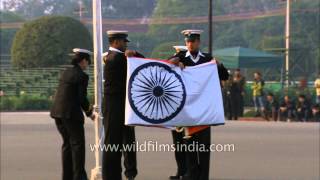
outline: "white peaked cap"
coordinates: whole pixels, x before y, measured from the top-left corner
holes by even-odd
[[[189,29],[186,30],[183,30],[181,33],[184,35],[198,34],[199,36],[203,31],[203,30]]]
[[[173,46],[174,49],[178,50],[182,50],[183,51],[184,50],[188,50],[186,46],[178,45],[177,46]]]
[[[122,30],[111,30],[107,31],[108,36],[109,35],[122,34],[128,34],[128,31]]]
[[[73,49],[73,53],[85,53],[90,55],[94,54],[90,51],[85,49],[75,48]]]

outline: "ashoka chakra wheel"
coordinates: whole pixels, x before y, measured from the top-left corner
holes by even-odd
[[[180,76],[168,66],[164,64],[155,62],[151,62],[142,65],[137,68],[132,74],[129,80],[128,91],[128,97],[130,105],[134,112],[142,119],[150,123],[156,124],[165,122],[170,120],[176,116],[180,112],[184,105],[186,97],[185,87],[182,81]]]

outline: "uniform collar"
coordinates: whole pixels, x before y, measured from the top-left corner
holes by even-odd
[[[77,64],[75,64],[74,67],[75,68],[83,72],[85,71]]]
[[[125,53],[123,52],[118,49],[111,47],[109,47],[109,48],[110,51],[114,51],[120,53]]]
[[[186,53],[185,57],[190,57],[191,60],[195,63],[197,63],[199,61],[200,57],[201,55],[201,57],[205,57],[200,50],[199,50],[197,55],[195,59],[193,56],[192,56],[190,51],[186,51],[188,52]]]

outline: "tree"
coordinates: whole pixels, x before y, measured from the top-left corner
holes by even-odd
[[[204,17],[208,16],[208,0],[200,0],[196,1],[192,0],[169,0],[165,1],[158,1],[152,17],[156,19],[159,18],[181,17],[181,18],[202,16]],[[247,31],[243,27],[243,22],[234,22],[230,22],[214,23],[213,28],[213,42],[214,48],[243,45],[244,46],[248,45],[242,34],[242,33]],[[201,37],[203,49],[208,45],[208,23],[197,23],[195,24],[174,24],[170,25],[154,24],[150,25],[148,34],[152,37],[157,37],[159,43],[170,41],[177,41],[182,39],[181,30],[191,28],[205,30]],[[277,0],[252,1],[246,0],[213,0],[213,15],[216,16],[228,14],[239,13],[261,10],[266,10],[274,8],[276,5]],[[245,30],[240,32],[239,29]]]
[[[201,0],[197,1],[191,0],[168,0],[166,1],[158,1],[153,14],[152,18],[156,19],[159,18],[182,17],[202,16],[206,16],[208,11],[208,0]],[[179,33],[184,29],[191,28],[197,28],[207,30],[207,24],[177,24],[169,25],[155,24],[151,24],[149,30],[148,35],[152,37],[157,37],[159,43],[171,41],[176,41],[183,40],[183,36]],[[206,38],[205,32],[203,40]]]
[[[141,33],[130,33],[129,36],[129,38],[131,42],[128,43],[128,47],[129,49],[133,49],[137,50],[145,56],[147,57],[150,56],[154,45],[156,44],[154,40],[154,38],[152,38]],[[106,38],[107,40],[107,37]]]
[[[102,1],[102,9],[103,17],[106,18],[114,18],[118,19],[125,18],[135,18],[148,17],[151,15],[156,4],[156,0],[120,0],[122,1],[116,0],[110,0],[106,1]]]
[[[2,56],[6,56],[10,54],[10,50],[12,43],[13,38],[15,34],[17,31],[17,29],[1,29],[0,34],[0,44],[1,44],[0,48],[0,52],[1,56],[0,59],[2,60],[7,58]],[[24,20],[23,18],[14,13],[10,12],[6,12],[0,11],[1,23],[21,22],[25,21]]]
[[[12,61],[13,65],[21,68],[38,67],[47,67],[57,65],[66,64],[70,58],[68,55],[74,47],[92,49],[92,39],[90,34],[86,27],[77,20],[69,17],[57,16],[45,16],[27,23],[18,31],[14,39],[11,51]]]
[[[166,42],[168,43],[163,43],[155,47],[151,55],[152,58],[163,59],[169,58],[169,57],[173,56],[176,51],[174,50],[173,46],[178,45],[182,45],[178,43],[180,42]]]
[[[279,49],[284,49],[285,15],[280,15],[260,18],[255,16],[256,12],[261,12],[285,8],[285,1],[273,0],[261,0],[257,1],[251,0],[213,0],[213,15],[218,16],[225,15],[229,15],[233,17],[240,13],[247,13],[256,19],[240,20],[236,20],[217,22],[213,22],[213,49],[224,48],[235,46],[241,46],[260,49],[262,50],[269,49],[276,49],[275,53],[280,53]],[[302,0],[300,1],[292,1],[291,6],[291,15],[290,64],[292,65],[290,74],[294,77],[302,75],[313,77],[315,72],[319,72],[319,63],[320,59],[319,54],[319,31],[320,27],[319,20],[319,1],[309,0]],[[202,16],[206,17],[208,14],[208,0],[202,0],[195,1],[189,0],[168,0],[166,1],[158,1],[152,17],[156,19],[161,18],[179,17],[183,18],[195,16]],[[175,24],[170,25],[160,24],[151,24],[148,33],[151,37],[156,37],[157,43],[160,44],[166,42],[183,40],[180,31],[187,28],[196,28],[203,29],[202,40],[202,49],[204,49],[208,40],[207,29],[209,24],[205,23]]]
[[[5,0],[4,5],[5,9],[18,13],[28,18],[33,18],[45,15],[62,15],[75,17],[78,15],[74,12],[79,10],[79,3],[81,1],[84,12],[83,17],[92,17],[92,0],[29,0]],[[152,14],[154,7],[156,3],[156,0],[120,0],[122,1],[114,0],[110,0],[106,1],[101,1],[102,5],[102,14],[104,18],[133,18],[148,17]]]
[[[75,16],[74,12],[75,10],[78,6],[78,1],[76,0],[7,0],[2,4],[4,4],[4,8],[10,11],[12,11],[23,16],[24,17],[28,19],[36,18],[40,16],[49,15],[62,15]]]

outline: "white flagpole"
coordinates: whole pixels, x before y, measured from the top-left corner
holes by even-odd
[[[93,13],[93,32],[94,54],[94,81],[95,103],[95,111],[99,116],[95,119],[94,123],[95,129],[95,168],[91,170],[91,180],[101,180],[102,178],[101,167],[101,152],[99,147],[101,146],[100,138],[102,122],[101,101],[102,103],[102,50],[103,46],[102,41],[102,32],[101,9],[101,0],[93,0],[93,7],[92,5]]]
[[[290,75],[289,72],[290,69],[289,62],[290,64],[289,59],[290,49],[289,45],[290,46],[289,42],[290,38],[290,0],[287,0],[286,9],[286,26],[285,35],[286,51],[286,58],[285,62],[286,82],[287,89],[289,86],[290,81],[289,76]]]

